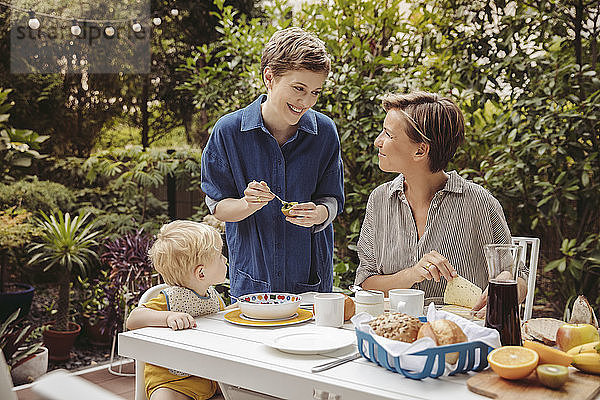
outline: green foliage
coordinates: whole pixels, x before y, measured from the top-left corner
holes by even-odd
[[[17,366],[20,362],[36,352],[42,344],[41,342],[35,342],[31,341],[34,335],[34,330],[32,326],[20,324],[17,319],[20,309],[18,309],[5,321],[0,325],[0,347],[10,369]]]
[[[0,181],[9,181],[15,178],[21,170],[30,167],[32,159],[36,159],[44,157],[39,152],[40,146],[49,136],[41,136],[31,130],[17,129],[7,124],[10,117],[9,111],[12,107],[12,103],[8,103],[8,96],[11,90],[4,90],[0,87]]]
[[[188,57],[181,69],[186,78],[179,87],[184,93],[192,93],[196,107],[206,113],[206,124],[203,130],[213,126],[217,119],[227,112],[244,107],[262,93],[263,83],[260,68],[260,61],[263,47],[274,32],[290,26],[291,21],[285,17],[291,13],[291,8],[277,2],[272,6],[266,6],[265,13],[268,19],[250,18],[240,14],[231,6],[225,6],[223,0],[214,1],[219,11],[210,13],[218,17],[217,31],[222,36],[219,40],[198,46],[192,57]]]
[[[73,208],[75,197],[72,191],[63,185],[58,183],[47,181],[40,181],[35,177],[29,180],[21,180],[8,184],[0,183],[0,208],[7,208],[12,206],[16,206],[33,211],[41,210],[47,213],[60,210],[70,210]]]
[[[331,0],[325,3],[304,4],[301,10],[293,15],[279,1],[265,8],[263,19],[234,19],[236,11],[217,0],[220,38],[214,43],[198,47],[181,68],[189,74],[181,89],[194,93],[196,106],[208,114],[207,126],[212,126],[220,116],[246,105],[264,90],[259,71],[260,53],[264,44],[275,30],[293,25],[315,32],[324,42],[333,58],[332,72],[315,108],[332,117],[336,123],[342,144],[347,201],[343,214],[336,219],[335,286],[345,287],[353,279],[357,261],[354,250],[369,193],[381,182],[394,178],[380,173],[372,143],[380,130],[384,114],[380,106],[380,96],[391,91],[427,90],[454,98],[465,115],[467,142],[458,152],[450,167],[488,188],[503,204],[513,234],[541,237],[542,265],[549,264],[544,276],[554,286],[547,299],[558,311],[567,305],[575,294],[584,294],[599,306],[600,276],[597,271],[600,227],[600,124],[600,87],[597,42],[600,26],[585,22],[596,20],[600,12],[597,2],[555,1],[530,2],[430,0],[408,4],[393,0],[382,1]]]
[[[109,304],[109,302],[106,291],[110,283],[109,270],[100,270],[97,278],[91,279],[78,276],[77,279],[82,292],[81,298],[78,307],[81,313],[89,315],[91,324],[95,325],[100,315]]]
[[[23,247],[31,242],[31,240],[40,234],[40,229],[31,222],[31,212],[21,208],[11,207],[4,210],[0,210],[0,249],[4,250],[9,249],[15,249]]]
[[[20,266],[24,264],[21,260],[24,256],[24,250],[27,245],[37,238],[41,233],[41,229],[32,222],[32,214],[28,210],[14,206],[3,210],[0,208],[0,293],[4,290],[5,285],[12,277],[12,273],[17,271],[22,272]]]
[[[421,6],[422,22],[418,29],[429,42],[433,53],[427,63],[435,87],[458,89],[472,134],[467,147],[463,146],[456,163],[477,182],[489,188],[503,203],[513,232],[541,237],[543,262],[548,262],[544,272],[551,273],[555,284],[550,300],[557,309],[568,307],[577,294],[584,294],[599,306],[600,276],[596,260],[599,253],[600,205],[600,125],[598,118],[600,107],[600,85],[596,38],[600,28],[584,23],[589,19],[597,18],[600,11],[598,4],[567,1],[556,8],[553,2],[528,3],[495,1],[490,3],[466,2],[451,5],[442,1],[434,1],[429,8]],[[441,36],[430,31],[430,25],[438,26]]]
[[[42,264],[44,272],[53,267],[60,269],[61,275],[58,304],[58,311],[55,326],[56,330],[66,330],[68,326],[68,312],[70,308],[70,279],[74,267],[78,267],[81,274],[85,277],[91,263],[98,258],[95,248],[98,244],[95,239],[102,231],[95,230],[94,221],[86,222],[90,214],[80,214],[72,218],[69,213],[64,214],[60,211],[56,214],[47,215],[41,211],[42,219],[37,219],[37,224],[42,230],[42,234],[38,243],[32,244],[29,251],[32,255],[29,263],[33,265]]]
[[[113,238],[141,228],[150,231],[156,230],[167,220],[165,204],[157,200],[150,191],[164,184],[168,176],[172,176],[179,186],[186,185],[188,190],[199,190],[200,152],[182,149],[171,153],[162,149],[148,149],[144,151],[140,146],[131,146],[123,149],[115,149],[98,152],[86,160],[81,167],[86,174],[87,181],[97,187],[90,189],[82,189],[79,194],[80,198],[78,204],[98,217],[98,223]]]

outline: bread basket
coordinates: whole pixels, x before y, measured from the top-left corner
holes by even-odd
[[[494,348],[483,342],[479,341],[468,342],[430,348],[411,354],[411,356],[421,356],[426,358],[423,369],[416,371],[403,368],[401,364],[401,357],[393,357],[381,346],[376,342],[372,335],[367,332],[356,329],[357,341],[359,352],[363,357],[372,362],[393,372],[400,373],[405,376],[412,379],[437,378],[445,373],[446,369],[445,357],[447,353],[459,352],[459,357],[457,363],[453,365],[453,369],[448,375],[454,375],[458,373],[465,373],[469,371],[480,371],[484,369],[488,366],[487,355]],[[421,322],[427,322],[426,317],[420,317]]]

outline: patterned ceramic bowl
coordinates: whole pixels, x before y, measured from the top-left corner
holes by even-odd
[[[255,293],[242,296],[238,298],[239,307],[243,315],[249,318],[260,319],[264,320],[271,319],[284,319],[292,317],[296,314],[302,299],[301,295],[296,295],[285,293]]]

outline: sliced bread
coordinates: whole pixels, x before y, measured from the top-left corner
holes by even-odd
[[[522,324],[522,336],[530,337],[547,345],[552,346],[556,345],[556,335],[559,328],[566,323],[564,321],[552,318],[532,318]]]

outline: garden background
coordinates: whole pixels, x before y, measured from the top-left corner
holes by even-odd
[[[32,283],[40,294],[46,288],[71,282],[72,301],[66,305],[71,319],[81,322],[83,312],[107,318],[110,334],[122,329],[123,309],[136,303],[134,294],[151,284],[151,267],[144,255],[155,231],[173,216],[202,220],[208,212],[202,201],[190,215],[175,215],[157,195],[168,182],[177,184],[180,191],[199,193],[200,156],[214,123],[221,115],[247,105],[264,91],[260,73],[260,55],[264,44],[276,30],[294,25],[313,32],[324,41],[333,58],[332,71],[315,108],[333,118],[341,138],[345,177],[346,207],[335,221],[335,286],[344,290],[352,282],[357,264],[356,244],[369,192],[394,176],[380,172],[373,143],[381,128],[384,115],[379,97],[392,91],[427,90],[454,98],[466,116],[466,140],[449,168],[487,188],[500,200],[513,235],[538,237],[542,241],[535,303],[559,319],[578,294],[585,294],[597,312],[600,302],[600,94],[598,36],[600,29],[600,5],[596,0],[458,1],[331,0],[290,5],[279,1],[152,1],[152,10],[163,16],[163,24],[152,28],[152,73],[142,75],[73,73],[42,75],[10,74],[10,9],[0,6],[0,240],[3,283],[22,282]],[[29,245],[42,240],[45,231],[43,213],[50,215],[89,213],[90,233],[95,232],[84,247],[90,252],[65,270],[60,262],[45,271],[49,261],[30,264],[33,254]],[[60,314],[58,296],[42,296],[37,310],[44,322]],[[67,224],[49,217],[47,224]]]

